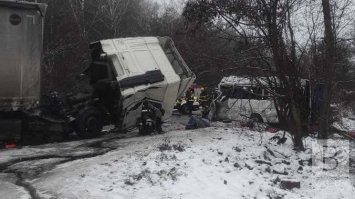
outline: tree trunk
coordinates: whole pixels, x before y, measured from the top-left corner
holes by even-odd
[[[297,94],[297,89],[296,81],[292,76],[298,76],[297,71],[294,62],[290,61],[287,56],[287,51],[283,40],[282,33],[278,28],[277,15],[277,9],[278,1],[274,1],[271,5],[271,11],[268,17],[268,21],[269,41],[273,56],[273,60],[277,71],[277,76],[279,80],[285,87],[287,94],[290,99],[287,100],[292,115],[287,118],[287,125],[292,125],[292,127],[288,129],[292,132],[294,141],[294,145],[295,149],[302,150],[304,149],[302,138],[302,123],[301,116],[299,108],[300,108],[298,100],[296,100]],[[295,52],[295,49],[291,50]]]
[[[325,36],[324,39],[326,47],[325,57],[326,61],[324,67],[324,77],[323,82],[324,88],[323,103],[320,112],[320,130],[319,139],[327,139],[330,123],[329,121],[330,117],[330,107],[332,92],[332,88],[333,80],[335,69],[334,65],[335,55],[335,40],[333,32],[332,20],[330,6],[330,0],[322,0],[323,13],[324,17]]]
[[[294,91],[290,94],[292,94],[290,102],[292,117],[294,125],[293,129],[294,129],[293,135],[294,139],[294,145],[295,149],[300,150],[300,151],[304,150],[304,147],[302,139],[303,135],[302,121],[301,116],[300,108],[299,102],[294,95],[295,93],[295,91]]]

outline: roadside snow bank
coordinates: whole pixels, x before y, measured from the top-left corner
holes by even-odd
[[[45,173],[39,178],[32,181],[34,187],[36,187],[41,197],[46,198],[66,198],[70,199],[79,198],[85,199],[96,198],[136,198],[140,199],[159,198],[189,198],[193,199],[240,198],[352,198],[355,193],[348,177],[341,176],[329,178],[315,177],[312,173],[311,149],[299,154],[292,150],[290,139],[283,145],[279,146],[270,140],[273,134],[253,132],[245,129],[219,128],[208,128],[191,131],[180,131],[170,132],[164,135],[133,138],[113,141],[106,144],[119,146],[119,149],[98,157],[79,160],[62,164],[52,171]],[[306,146],[310,148],[310,140],[306,139]],[[283,187],[288,185],[292,187]]]
[[[348,106],[344,107],[340,105],[339,105],[337,106],[336,106],[338,110],[338,117],[337,121],[334,122],[333,125],[336,129],[347,132],[355,132],[355,113],[353,108]]]
[[[341,118],[340,121],[334,123],[333,126],[337,129],[348,132],[353,131],[351,132],[355,132],[355,119],[349,118]]]

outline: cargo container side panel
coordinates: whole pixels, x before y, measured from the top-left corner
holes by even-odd
[[[15,15],[22,18],[21,12],[17,12],[13,10],[8,8],[0,7],[0,57],[0,101],[6,100],[7,102],[9,99],[21,97],[21,56],[23,37],[23,28],[22,24],[14,25],[10,24],[10,19],[11,15]]]
[[[28,11],[24,20],[24,24],[27,34],[25,34],[24,51],[22,61],[23,59],[23,65],[22,92],[22,96],[30,102],[35,102],[39,100],[40,92],[41,53],[42,51],[42,19],[38,12],[32,11]]]
[[[43,18],[37,10],[29,10],[5,7],[0,7],[0,24],[1,28],[0,33],[1,40],[0,41],[0,96],[0,111],[29,110],[27,109],[35,108],[40,97],[40,80],[41,60],[42,44]]]

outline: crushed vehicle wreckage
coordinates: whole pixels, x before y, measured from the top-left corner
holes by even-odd
[[[234,120],[250,120],[261,123],[277,124],[279,121],[278,111],[275,105],[275,99],[285,97],[284,93],[286,93],[286,88],[280,84],[278,78],[273,76],[255,77],[231,76],[227,77],[224,77],[218,85],[217,96],[210,105],[209,120],[223,120],[227,121]],[[313,88],[310,85],[309,80],[305,79],[299,79],[300,83],[300,91],[304,100],[304,105],[303,109],[305,117],[315,120],[315,114],[319,108],[320,101],[318,96],[322,96],[322,91],[320,86],[318,85]]]
[[[93,96],[99,100],[101,108],[106,115],[110,115],[111,121],[122,130],[138,127],[141,131],[144,134],[157,128],[150,129],[151,126],[156,126],[155,122],[160,122],[171,115],[176,99],[180,97],[191,85],[196,77],[188,67],[175,47],[173,42],[170,38],[164,37],[146,37],[144,38],[130,38],[107,40],[96,42],[91,44],[93,62],[85,72],[90,78],[94,92]]]
[[[90,79],[91,93],[78,93],[62,97],[58,92],[53,92],[42,99],[41,86],[41,55],[42,51],[44,18],[46,5],[39,3],[6,1],[0,0],[0,14],[4,29],[0,34],[1,38],[0,44],[6,48],[0,48],[0,85],[7,85],[0,88],[0,142],[6,140],[21,140],[25,143],[41,135],[34,143],[42,143],[43,138],[48,141],[48,132],[52,131],[69,133],[75,131],[81,138],[89,138],[97,136],[104,125],[113,124],[121,131],[126,131],[138,127],[141,134],[148,134],[155,130],[161,130],[159,127],[162,121],[171,115],[175,102],[191,85],[195,79],[195,75],[188,67],[177,50],[172,40],[167,37],[144,37],[111,39],[95,42],[90,45],[92,56],[92,62],[83,73]],[[33,23],[27,23],[28,18],[22,18],[22,14],[34,16]],[[23,38],[24,43],[16,38]]]

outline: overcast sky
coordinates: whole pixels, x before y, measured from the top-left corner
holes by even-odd
[[[312,24],[312,16],[314,19],[318,19],[317,26],[317,31],[316,33],[320,38],[323,34],[323,18],[321,6],[321,0],[315,0],[311,1],[313,5],[305,7],[300,8],[294,15],[294,27],[296,34],[297,40],[301,42],[301,43],[306,42],[306,38],[308,38],[309,34],[309,29]],[[339,36],[345,38],[350,38],[350,36],[354,34],[355,24],[355,18],[353,17],[355,12],[355,1],[350,1],[351,5],[347,7],[342,23],[341,31]],[[187,0],[150,0],[156,2],[157,2],[163,6],[163,8],[171,5],[178,8],[181,12]],[[342,2],[347,0],[336,0],[340,6]]]
[[[182,11],[184,7],[185,3],[188,0],[149,0],[155,2],[156,2],[160,4],[164,7],[165,6],[169,6],[171,5],[175,7],[179,10]]]

